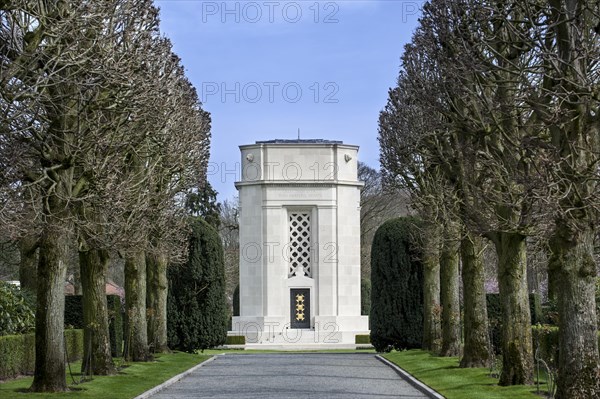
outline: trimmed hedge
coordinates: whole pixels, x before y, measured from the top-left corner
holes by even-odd
[[[182,265],[173,265],[168,268],[169,289],[168,294],[168,342],[170,348],[190,352],[221,346],[226,342],[229,318],[225,287],[225,276],[223,250],[220,236],[216,230],[200,217],[191,221],[191,232],[188,242],[189,249],[187,262]]]
[[[370,335],[366,334],[357,334],[355,337],[355,344],[371,344]]]
[[[111,349],[111,355],[114,357],[121,357],[123,353],[124,331],[124,314],[120,296],[114,295],[107,295],[107,303],[109,322],[109,330]]]
[[[371,299],[371,281],[368,279],[361,279],[361,315],[370,315]]]
[[[376,232],[373,241],[371,256],[371,280],[372,284],[370,318],[371,332],[370,336],[372,344],[378,352],[416,348],[421,348],[423,324],[423,283],[422,246],[418,241],[420,234],[419,226],[421,222],[417,219],[412,217],[402,217],[386,221]]]
[[[534,325],[539,323],[543,323],[544,316],[542,308],[541,299],[541,295],[536,293],[530,293],[529,296],[530,311],[531,319],[531,324]]]
[[[558,327],[546,325],[538,325],[532,327],[532,331],[534,351],[534,356],[539,347],[539,352],[537,352],[538,357],[546,362],[550,366],[554,368],[558,368],[559,346]],[[600,331],[598,334],[598,343],[600,347]]]
[[[82,295],[66,295],[65,298],[65,305],[64,318],[65,328],[83,329],[83,316]]]
[[[107,295],[107,303],[109,322],[109,334],[111,346],[111,354],[114,358],[122,356],[124,323],[124,316],[120,297],[116,295]],[[65,328],[84,329],[83,317],[82,295],[70,295],[65,297]]]
[[[239,283],[234,289],[232,301],[233,301],[233,316],[240,316],[240,306],[239,287]]]
[[[34,373],[35,361],[35,334],[32,333],[28,334],[0,336],[0,379],[14,378],[20,375],[26,375]],[[83,330],[69,329],[65,331],[65,339],[68,357],[69,362],[81,359],[83,355]]]
[[[245,345],[245,336],[227,336],[226,339],[225,344],[228,345]]]

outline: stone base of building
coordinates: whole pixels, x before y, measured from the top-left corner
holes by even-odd
[[[245,336],[246,349],[333,349],[352,349],[356,348],[356,335],[369,335],[368,316],[315,316],[311,329],[293,329],[284,317],[233,317],[232,324],[232,330],[227,334],[233,336]]]

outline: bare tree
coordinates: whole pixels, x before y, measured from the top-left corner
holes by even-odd
[[[66,389],[63,332],[64,286],[69,242],[72,238],[74,222],[71,210],[80,195],[84,179],[76,180],[75,175],[76,164],[86,159],[85,155],[93,152],[97,143],[95,131],[82,122],[81,116],[91,113],[102,87],[101,66],[92,63],[95,56],[101,52],[100,43],[94,40],[101,31],[105,3],[71,5],[66,3],[2,2],[2,68],[0,75],[2,89],[4,123],[2,156],[13,161],[9,184],[4,186],[9,210],[7,223],[18,224],[22,209],[29,208],[39,221],[40,229],[36,323],[36,364],[32,391],[62,391]],[[26,207],[20,205],[30,192],[33,198]],[[20,147],[20,155],[14,152],[15,147]]]
[[[600,2],[580,0],[551,0],[548,7],[537,11],[548,21],[544,29],[538,29],[539,34],[533,44],[543,61],[540,83],[544,89],[531,105],[535,114],[547,127],[550,140],[550,153],[547,178],[550,195],[543,195],[543,199],[550,199],[548,208],[555,211],[553,215],[554,224],[550,239],[550,253],[549,270],[556,289],[560,319],[559,326],[560,353],[557,398],[579,398],[600,396],[600,372],[595,301],[596,265],[594,259],[594,243],[600,217],[597,199],[599,194],[600,112]],[[535,9],[528,9],[530,18]]]
[[[593,240],[598,218],[597,200],[599,110],[598,105],[598,38],[599,4],[590,1],[520,2],[487,2],[434,0],[426,5],[419,29],[413,40],[412,64],[403,63],[409,78],[403,82],[414,94],[410,104],[416,104],[440,123],[418,140],[427,150],[417,152],[427,159],[441,160],[446,179],[456,181],[461,205],[459,214],[470,230],[484,235],[494,243],[498,257],[498,275],[503,314],[503,367],[500,384],[530,383],[532,378],[531,340],[526,277],[526,240],[528,236],[550,237],[550,270],[559,300],[561,353],[570,355],[560,357],[558,396],[563,397],[586,397],[598,395],[598,351],[593,310],[593,283],[596,273],[593,254]]]
[[[81,260],[87,340],[94,341],[91,367],[110,372],[111,363],[107,332],[106,301],[104,290],[108,249],[125,247],[128,260],[136,266],[141,278],[145,273],[145,252],[148,248],[150,227],[163,220],[175,220],[181,205],[177,195],[193,177],[202,179],[202,166],[206,163],[208,148],[207,118],[168,43],[159,36],[157,11],[149,1],[107,0],[77,3],[3,2],[0,18],[2,52],[0,76],[3,117],[0,132],[0,160],[11,168],[4,169],[0,177],[2,206],[0,214],[4,226],[16,237],[39,232],[39,251],[36,328],[36,370],[32,390],[37,391],[60,391],[65,389],[63,330],[64,286],[69,244],[77,234]],[[149,188],[158,180],[157,176],[166,176],[160,199],[152,203]],[[166,247],[181,254],[182,239],[175,239]],[[144,297],[136,308],[145,319],[146,302]],[[173,237],[184,237],[184,228],[174,229]],[[143,288],[134,294],[146,295]],[[147,343],[139,351],[147,353]]]
[[[233,306],[234,291],[239,282],[239,258],[240,254],[239,241],[239,199],[236,197],[229,200],[224,200],[220,208],[220,218],[219,233],[223,244],[226,287],[226,295],[231,306]]]
[[[431,72],[435,67],[438,72],[427,76],[434,77],[436,92],[425,99],[424,105],[441,115],[442,128],[437,131],[442,143],[439,153],[446,161],[446,175],[456,180],[460,193],[462,218],[473,231],[484,235],[495,244],[499,262],[498,275],[503,314],[503,368],[500,381],[503,385],[532,382],[532,356],[529,308],[526,281],[526,256],[525,237],[531,234],[534,198],[530,195],[537,181],[530,178],[535,160],[529,151],[527,139],[539,126],[524,110],[513,108],[527,92],[523,83],[528,76],[526,72],[536,60],[528,47],[510,43],[510,38],[517,33],[528,29],[524,26],[509,27],[505,22],[509,17],[521,21],[518,7],[506,7],[502,4],[476,4],[468,1],[457,3],[434,1],[426,9],[419,41],[414,42],[425,54],[415,59],[417,67],[420,59],[429,61]]]
[[[423,153],[427,147],[421,142],[423,133],[432,130],[428,124],[431,120],[424,117],[420,108],[413,105],[410,100],[408,91],[402,89],[404,74],[400,74],[398,87],[389,91],[388,102],[379,117],[379,130],[380,158],[384,185],[388,187],[396,187],[409,193],[412,206],[416,208],[425,222],[423,234],[424,249],[424,308],[423,349],[438,352],[441,348],[442,333],[441,324],[441,316],[442,310],[440,298],[441,287],[440,272],[440,254],[442,239],[443,202],[442,197],[445,189],[438,165],[430,161]]]
[[[381,173],[373,168],[360,161],[358,163],[358,180],[365,183],[361,191],[360,201],[361,211],[360,215],[361,235],[361,274],[363,278],[370,279],[370,270],[371,246],[375,232],[385,221],[395,217],[405,215],[409,213],[409,202],[408,193],[393,189],[391,187],[385,188],[382,179]]]

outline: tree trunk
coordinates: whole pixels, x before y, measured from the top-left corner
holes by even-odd
[[[583,231],[577,232],[560,225],[556,227],[551,244],[552,257],[550,264],[550,271],[555,277],[557,292],[559,319],[559,348],[557,393],[556,398],[563,399],[595,398],[600,397],[600,374],[595,295],[596,281],[596,267],[593,255],[594,232],[593,228],[582,228]]]
[[[82,280],[83,276],[81,274],[81,261],[80,264],[75,266],[80,266],[78,267],[74,267],[73,272],[73,277],[72,284],[73,282],[74,295],[83,295],[83,284]]]
[[[34,378],[31,390],[35,392],[57,392],[66,391],[64,331],[64,287],[67,267],[68,247],[68,231],[50,216],[42,233],[39,251],[39,262],[37,272],[37,296],[35,342],[35,367]]]
[[[82,364],[82,374],[106,375],[112,374],[116,371],[112,360],[109,333],[109,325],[106,294],[106,276],[109,258],[107,251],[102,250],[79,251],[81,283],[83,294],[84,344],[84,356]]]
[[[495,240],[496,251],[498,258],[498,276],[500,296],[502,311],[502,344],[503,364],[499,384],[505,386],[510,385],[531,384],[533,380],[533,367],[532,338],[530,312],[526,276],[526,241],[523,235],[512,233],[498,233]]]
[[[36,292],[37,286],[37,282],[36,278],[37,272],[37,266],[36,264],[38,260],[37,254],[38,244],[38,238],[34,236],[27,236],[19,239],[19,249],[20,255],[19,272],[20,288],[32,292]]]
[[[481,238],[468,233],[461,241],[462,276],[463,284],[464,316],[464,353],[459,366],[464,368],[473,367],[488,367],[490,360],[490,345],[488,335],[488,324],[486,294],[484,284],[485,280],[482,254],[484,246]]]
[[[167,296],[168,292],[167,269],[167,257],[161,254],[160,255],[146,254],[147,276],[147,286],[148,330],[148,341],[152,350],[156,353],[170,352],[167,345]]]
[[[460,309],[459,286],[459,241],[456,227],[452,224],[446,231],[440,259],[440,266],[442,317],[442,346],[440,356],[459,356],[461,352],[461,330]]]
[[[128,360],[137,361],[148,361],[148,355],[147,321],[146,312],[146,268],[145,255],[143,251],[137,251],[126,256],[125,269],[125,291],[127,315],[127,334],[126,336],[127,348],[125,356]]]
[[[424,296],[423,315],[424,319],[423,336],[423,349],[437,353],[440,351],[441,335],[440,316],[441,316],[440,293],[440,258],[439,243],[440,237],[436,227],[426,228],[426,237],[424,237],[425,245],[423,264],[423,292]]]

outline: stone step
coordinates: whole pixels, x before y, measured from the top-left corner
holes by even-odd
[[[278,345],[297,344],[338,344],[342,342],[342,336],[340,332],[317,332],[313,330],[293,330],[288,332],[278,333],[269,336],[266,334],[262,334],[259,340],[255,340],[247,339],[247,344],[274,344]]]

